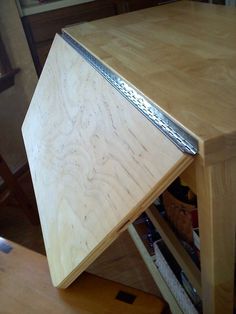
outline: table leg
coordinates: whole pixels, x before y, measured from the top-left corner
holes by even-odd
[[[39,218],[37,208],[34,207],[28,199],[24,192],[17,181],[17,180],[12,173],[10,169],[1,155],[0,156],[0,175],[9,189],[14,195],[18,202],[22,208],[22,209],[27,216],[31,222],[32,224],[37,225],[39,224]]]

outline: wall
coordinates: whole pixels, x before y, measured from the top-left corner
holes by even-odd
[[[0,152],[6,160],[13,171],[18,170],[26,161],[26,157],[21,134],[21,126],[28,107],[37,82],[37,78],[32,59],[18,13],[16,5],[14,0],[0,0],[0,32],[11,62],[13,68],[20,67],[20,71],[15,78],[15,85],[1,93],[0,94]]]

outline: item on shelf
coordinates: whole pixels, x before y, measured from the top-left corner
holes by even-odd
[[[164,217],[166,214],[162,199],[159,198],[155,200],[153,204],[157,207],[158,210],[162,217]]]
[[[180,241],[182,245],[198,268],[200,269],[200,252],[198,248],[194,245],[193,238],[191,239],[184,234],[183,236],[183,233],[185,229],[184,228],[180,230],[180,228],[184,223],[185,222],[180,222],[179,226],[179,230],[173,221],[169,218],[167,214],[166,209],[163,204],[163,194],[160,199],[157,199],[154,203],[154,204],[162,218],[168,222],[171,226],[173,230],[176,234]],[[181,193],[184,198],[188,192],[189,188],[184,187],[184,193],[181,192],[182,186],[181,188],[179,185],[180,180],[176,180],[178,185],[177,192],[179,197],[181,197]],[[188,226],[189,230],[193,230],[192,224],[193,226],[197,225],[197,217],[193,222],[191,214],[188,215],[190,215],[189,222]],[[171,195],[167,197],[173,198],[175,202],[175,198],[169,193],[171,192],[167,192]],[[176,215],[180,214],[179,213],[179,209],[177,209],[177,213],[174,214]],[[178,219],[181,219],[182,215],[178,215]],[[191,200],[195,199],[196,198],[191,196]],[[173,211],[175,211],[175,209],[173,206]],[[172,214],[171,218],[175,216],[173,215]],[[196,210],[196,216],[197,214],[197,208]],[[163,193],[164,194],[166,194],[166,192]],[[166,208],[167,206],[165,202]],[[185,209],[181,209],[182,211]]]
[[[196,200],[192,193],[190,196],[189,192],[191,191],[188,187],[180,185],[180,181],[178,178],[162,195],[162,203],[164,207],[166,214],[167,219],[168,219],[181,238],[191,244],[193,243],[193,228],[198,227],[198,218],[197,205]]]
[[[155,263],[159,270],[163,278],[169,287],[172,293],[175,297],[179,305],[183,312],[184,313],[189,314],[189,313],[193,314],[197,314],[198,312],[194,306],[186,292],[179,281],[176,276],[176,269],[174,270],[170,267],[169,258],[168,256],[168,264],[166,260],[167,260],[166,256],[162,253],[169,250],[167,248],[163,249],[164,245],[163,241],[158,241],[154,243],[155,255],[156,259]],[[174,259],[173,256],[172,259]],[[181,270],[179,273],[180,274]]]
[[[199,232],[199,228],[195,228],[194,230],[193,228],[193,238],[194,244],[199,251],[200,251],[200,239]]]
[[[192,241],[191,243],[190,243],[182,239],[184,238],[180,237],[179,238],[179,233],[177,229],[177,237],[180,242],[193,261],[200,270],[200,252],[197,247],[194,246]],[[168,220],[167,217],[166,213],[163,209],[163,206],[158,204],[154,203],[156,206],[158,211],[161,216],[165,221]],[[175,226],[173,229],[175,229],[172,231],[176,231],[176,230]]]
[[[184,182],[178,177],[168,188],[168,191],[176,198],[184,203],[188,204],[193,205],[196,207],[197,207],[197,198],[196,196],[191,190],[188,186],[186,186]]]
[[[159,234],[156,230],[154,226],[149,218],[146,213],[143,213],[136,221],[135,219],[134,225],[141,224],[145,224],[147,229],[145,235],[142,235],[142,239],[147,240],[148,245],[151,250],[153,253],[154,255],[154,250],[153,243],[161,238]]]
[[[192,285],[183,271],[181,271],[181,278],[182,284],[184,288],[188,294],[192,301],[195,306],[200,313],[202,310],[202,303],[200,298],[196,290]]]
[[[190,256],[193,261],[197,266],[200,270],[200,255],[198,249],[193,245],[191,245],[187,242],[183,240],[181,240],[181,242],[184,248]]]

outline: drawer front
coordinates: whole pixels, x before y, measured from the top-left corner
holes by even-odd
[[[183,153],[147,119],[73,48],[60,37],[56,36],[23,125],[23,135],[32,176],[52,279],[55,286],[65,288],[83,271],[142,213],[193,160],[192,156]]]
[[[25,24],[28,24],[31,30],[31,34],[33,38],[36,43],[53,39],[56,33],[60,33],[62,28],[68,25],[89,21],[106,17],[111,16],[115,14],[115,8],[111,1],[101,0],[103,1],[94,1],[75,6],[68,7],[56,10],[33,15],[24,18]]]
[[[40,65],[43,67],[44,64],[48,55],[52,42],[52,40],[48,40],[48,41],[40,43],[39,42],[36,46],[36,50],[38,57]]]

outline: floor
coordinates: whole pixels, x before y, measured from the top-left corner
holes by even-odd
[[[140,256],[127,231],[125,232],[89,267],[88,271],[108,279],[110,279],[147,292],[160,296],[160,293]],[[45,250],[40,225],[34,226],[30,223],[13,198],[9,198],[8,203],[0,208],[0,236],[13,241],[42,254],[45,254]],[[31,179],[28,171],[19,180],[22,187],[32,203],[35,202],[34,194]]]

